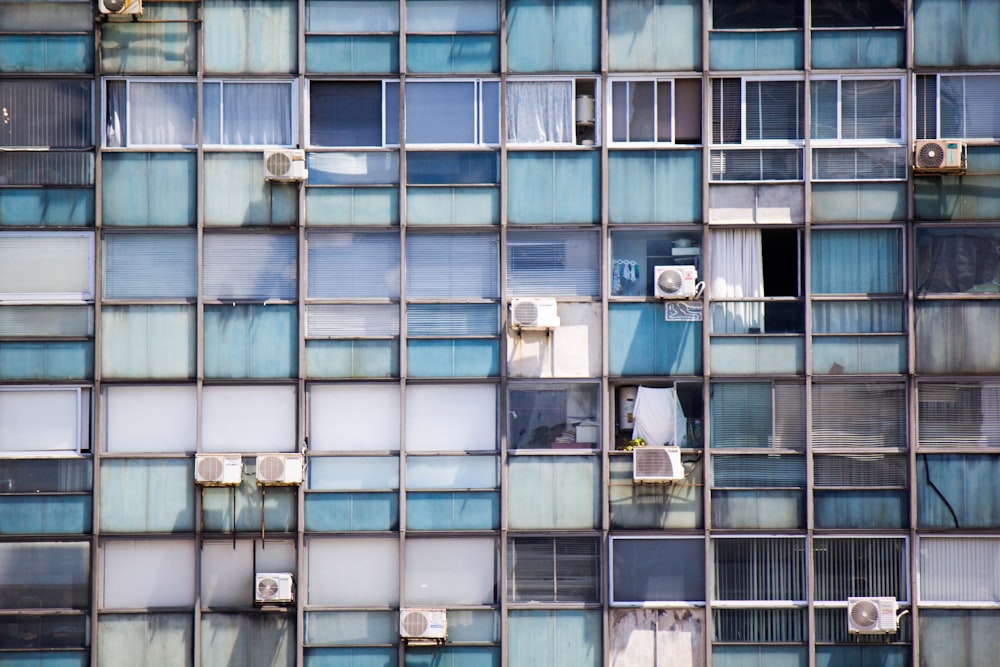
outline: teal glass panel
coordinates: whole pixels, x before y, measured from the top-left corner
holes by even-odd
[[[796,646],[714,645],[712,649],[712,663],[714,667],[805,667],[808,663],[808,649],[804,646]]]
[[[600,155],[595,152],[553,152],[512,152],[508,154],[508,222],[513,224],[562,223],[598,223],[600,219]]]
[[[1000,65],[1000,39],[996,27],[1000,22],[1000,5],[993,0],[913,0],[913,21],[914,65],[918,67]]]
[[[610,304],[609,309],[609,374],[614,375],[694,375],[702,373],[702,321],[665,321],[663,303],[631,303],[626,304]]]
[[[407,40],[407,68],[409,72],[430,73],[482,73],[499,71],[499,38],[495,35],[408,35]]]
[[[67,226],[90,227],[94,225],[95,217],[95,197],[93,189],[47,188],[15,189],[0,189],[0,226]]]
[[[0,342],[0,380],[83,380],[93,378],[94,370],[93,341],[76,341],[74,342]]]
[[[309,74],[324,73],[376,73],[383,74],[399,72],[399,64],[398,36],[364,35],[338,35],[334,36],[306,35],[306,69]]]
[[[102,375],[107,379],[144,378],[161,378],[180,379],[193,377],[195,373],[195,330],[196,314],[193,306],[105,306],[102,312]]]
[[[293,305],[243,305],[205,306],[205,376],[223,378],[283,378],[296,376],[298,363],[297,334],[297,307]]]
[[[508,618],[508,657],[510,664],[520,667],[599,667],[603,661],[601,612],[597,610],[510,610]]]
[[[967,219],[1000,219],[1000,189],[996,188],[996,174],[1000,172],[1000,146],[970,146],[967,150],[967,171],[965,175],[915,177],[913,182],[914,194],[914,213],[916,219],[941,221]]]
[[[206,0],[203,11],[204,51],[204,71],[215,73],[295,73],[297,65],[297,30],[298,18],[297,3],[281,0],[255,0],[249,3],[243,0]]]
[[[609,220],[614,223],[693,223],[702,221],[702,167],[701,150],[673,150],[669,151],[613,151],[609,154],[608,173]]]
[[[610,460],[610,477],[609,498],[611,527],[619,529],[694,529],[703,526],[703,467],[701,463],[685,461],[685,482],[681,484],[666,484],[658,485],[633,483],[633,468],[631,456],[612,456]]]
[[[868,374],[891,374],[905,372],[907,365],[907,346],[905,336],[825,336],[813,338],[813,371],[817,374],[863,373]]]
[[[311,493],[306,495],[305,506],[305,525],[307,531],[318,532],[380,531],[398,530],[399,514],[398,496],[394,493]]]
[[[392,644],[398,640],[398,614],[393,611],[314,611],[305,613],[305,644],[310,645],[343,645]]]
[[[499,528],[499,494],[495,492],[443,492],[433,493],[411,492],[407,494],[407,530],[494,530]]]
[[[1000,653],[1000,634],[996,631],[1000,618],[1000,612],[993,610],[945,609],[921,609],[919,623],[920,667],[953,667],[957,665],[990,665]]]
[[[399,340],[307,340],[306,345],[306,375],[311,378],[387,378],[399,376]]]
[[[610,0],[608,4],[608,62],[611,71],[685,71],[701,69],[701,39],[702,29],[700,0]]]
[[[196,157],[194,153],[130,153],[106,153],[103,157],[103,224],[109,226],[193,226],[195,221],[195,205]]]
[[[94,332],[94,309],[92,305],[9,305],[0,309],[0,336],[49,338],[70,337],[85,337],[92,336]]]
[[[710,62],[713,70],[778,70],[803,69],[803,33],[799,31],[781,31],[777,32],[710,32]]]
[[[28,652],[6,653],[0,654],[0,664],[4,667],[87,667],[90,663],[90,656],[88,651],[42,652],[26,651]]]
[[[405,667],[499,667],[501,663],[500,657],[500,651],[498,647],[468,647],[452,646],[450,647],[415,647],[406,651],[405,662]]]
[[[196,39],[198,7],[187,2],[148,2],[144,4],[141,21],[107,21],[101,24],[101,72],[107,74],[143,73],[174,74],[195,73],[197,65]]]
[[[398,649],[393,647],[375,648],[362,648],[306,648],[304,654],[304,661],[305,667],[395,667],[398,663]]]
[[[910,654],[912,649],[908,646],[816,646],[816,667],[906,667],[911,664]],[[926,664],[921,659],[921,665]]]
[[[716,336],[711,339],[711,366],[714,373],[723,374],[751,375],[764,374],[802,374],[804,369],[804,342],[801,336],[778,336],[766,337],[760,336],[720,337]]]
[[[431,187],[424,188],[411,186],[407,190],[407,223],[413,225],[420,224],[443,225],[495,225],[499,223],[499,189],[495,187]]]
[[[872,529],[905,528],[909,526],[909,510],[908,493],[900,490],[854,490],[850,491],[814,491],[815,527],[826,529]]]
[[[816,68],[904,68],[905,30],[866,30],[813,31],[811,36],[812,66]]]
[[[857,221],[892,221],[906,219],[906,183],[812,183],[812,207],[813,219],[818,222]]]
[[[595,72],[599,66],[599,29],[601,17],[600,3],[593,0],[510,0],[507,4],[507,65],[510,72]]]
[[[203,613],[201,619],[200,636],[202,640],[200,653],[201,665],[258,665],[270,667],[294,667],[296,662],[296,638],[295,616],[291,614],[250,612],[237,614]]]
[[[995,335],[1000,329],[1000,301],[926,301],[919,304],[915,313],[916,335],[916,362],[918,373],[1000,373],[1000,336]]]
[[[464,339],[450,340],[446,339],[428,340],[408,340],[407,345],[408,374],[412,377],[496,377],[499,373],[499,341],[495,339]]]
[[[599,493],[600,461],[594,456],[519,456],[508,459],[508,524],[511,529],[589,529],[600,525]]]
[[[266,181],[263,162],[260,152],[252,153],[210,153],[205,156],[205,221],[207,226],[291,226],[297,223],[298,188],[295,184]]]
[[[233,488],[205,488],[202,495],[203,501],[203,523],[205,531],[229,533],[233,531],[253,531],[258,532],[263,528],[270,532],[294,532],[296,524],[296,491],[294,487],[264,487],[257,485],[251,474],[249,482],[246,478],[241,486]]]
[[[773,529],[797,528],[805,526],[805,492],[797,490],[715,490],[712,494],[712,515],[713,527],[732,529]]]
[[[0,496],[0,534],[8,535],[27,534],[78,534],[91,532],[91,498],[87,496]]]
[[[994,483],[1000,471],[1000,457],[989,455],[919,455],[916,463],[917,473],[917,521],[919,528],[942,529],[964,529],[995,528],[1000,526],[1000,488]]]
[[[155,614],[102,614],[98,621],[98,665],[111,667],[125,663],[133,667],[189,667],[192,663],[193,649],[194,621],[192,613],[178,613],[170,614],[159,613]]]
[[[0,72],[9,73],[87,73],[93,71],[94,35],[34,35],[0,35]]]
[[[306,192],[306,223],[311,226],[328,225],[399,225],[399,192],[397,188],[357,188],[308,188]]]
[[[106,459],[100,468],[100,527],[102,531],[119,533],[140,532],[185,532],[194,530],[195,518],[195,499],[193,459],[137,459]]]

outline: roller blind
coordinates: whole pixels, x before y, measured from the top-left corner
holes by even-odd
[[[171,234],[153,233],[149,234],[107,234],[104,238],[104,293],[106,298],[175,298],[194,297],[197,293],[197,239],[194,233]]]
[[[484,298],[496,298],[499,294],[499,246],[497,237],[492,234],[412,234],[407,237],[406,258],[407,297],[413,299]]]
[[[508,233],[508,293],[517,296],[595,296],[599,294],[599,255],[598,234],[581,231],[547,232],[524,232]]]
[[[400,293],[400,243],[398,232],[325,232],[312,231],[307,234],[308,252],[308,293],[310,298],[397,298]]]

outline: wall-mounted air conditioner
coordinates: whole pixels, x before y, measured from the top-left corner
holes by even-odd
[[[197,454],[195,458],[195,480],[197,484],[205,486],[239,486],[242,482],[243,467],[242,456],[237,454]]]
[[[303,480],[303,459],[301,454],[259,454],[256,459],[256,482],[261,485],[276,485],[289,486],[300,485]]]
[[[414,608],[402,608],[400,612],[400,638],[409,643],[437,643],[444,642],[447,637],[447,615],[445,609]]]
[[[966,144],[962,141],[954,140],[941,139],[919,141],[915,142],[913,170],[915,174],[965,174],[967,163]]]
[[[264,161],[265,179],[269,181],[288,182],[303,181],[307,180],[308,176],[305,159],[305,151],[298,149],[285,149],[283,150],[272,150],[264,152]]]
[[[643,446],[633,448],[633,481],[638,482],[664,483],[683,480],[685,474],[679,447],[671,446],[661,447]]]
[[[848,630],[850,634],[891,634],[897,632],[898,628],[897,602],[894,597],[860,597],[856,598],[849,598],[847,612]]]
[[[116,16],[122,16],[134,18],[142,15],[143,11],[142,0],[98,0],[98,9],[101,14],[109,17]]]
[[[696,267],[691,265],[682,265],[678,266],[654,266],[654,295],[660,299],[685,299],[695,297],[698,292],[698,276]]]
[[[293,573],[284,572],[282,573],[255,573],[254,600],[256,604],[290,603],[294,601]]]
[[[544,330],[556,328],[561,324],[557,312],[557,304],[555,298],[512,298],[510,305],[510,323],[512,328],[527,330]]]

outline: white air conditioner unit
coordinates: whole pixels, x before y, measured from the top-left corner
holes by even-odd
[[[400,612],[400,638],[409,643],[437,643],[444,642],[447,637],[447,615],[445,609],[414,608],[402,608]]]
[[[308,176],[305,159],[305,151],[298,149],[288,149],[284,150],[273,150],[264,152],[264,161],[265,179],[269,181],[290,182],[307,180]]]
[[[898,631],[897,600],[893,597],[860,597],[856,598],[848,598],[847,618],[848,624],[848,633],[853,634],[892,634]]]
[[[556,328],[561,324],[557,312],[557,304],[555,298],[512,298],[510,305],[510,319],[511,327],[515,329],[534,330],[544,330]]]
[[[681,299],[695,297],[698,291],[697,282],[697,270],[695,266],[689,265],[682,265],[678,266],[654,266],[654,295],[660,299]]]
[[[255,573],[254,600],[256,604],[284,603],[290,603],[294,601],[293,573],[285,572],[281,573]]]
[[[98,7],[100,14],[108,16],[119,16],[136,17],[143,14],[142,0],[98,0]]]
[[[967,162],[966,144],[962,141],[941,139],[943,140],[932,140],[916,141],[914,151],[914,164],[913,168],[915,174],[965,174]]]
[[[243,469],[242,456],[237,454],[197,454],[195,458],[195,483],[205,486],[238,486],[242,484],[242,477]]]
[[[659,447],[647,446],[636,447],[632,450],[633,456],[633,481],[644,482],[663,483],[684,480],[685,471],[681,459],[680,447],[671,446]]]
[[[259,454],[256,459],[256,482],[261,485],[280,485],[289,486],[300,485],[303,480],[303,459],[301,454]]]

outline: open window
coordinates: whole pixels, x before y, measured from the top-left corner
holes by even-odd
[[[624,449],[633,439],[642,438],[650,447],[667,445],[692,448],[704,447],[703,414],[704,408],[701,383],[679,382],[671,385],[621,385],[615,389],[615,449]]]
[[[996,99],[1000,96],[1000,74],[941,74],[921,75],[916,77],[916,139],[1000,139],[1000,116],[993,111]]]
[[[374,147],[399,145],[399,81],[371,81],[312,81],[309,86],[310,100],[310,143],[314,146],[347,147]]]
[[[580,79],[546,80],[508,80],[506,95],[507,140],[509,144],[546,144],[593,145],[596,140],[596,80],[588,78]]]
[[[611,81],[611,143],[694,144],[701,144],[701,106],[702,100],[700,79],[634,79]]]
[[[601,446],[601,436],[599,388],[595,383],[573,383],[555,382],[544,383],[512,384],[509,390],[507,407],[509,420],[508,447],[512,450],[597,449]]]
[[[406,115],[406,140],[409,145],[432,144],[499,145],[500,113],[500,86],[497,80],[454,80],[442,81],[420,80],[407,82],[405,93]]]
[[[654,293],[655,267],[693,265],[701,276],[702,240],[700,231],[672,232],[640,232],[616,230],[611,233],[612,250],[611,296],[635,296],[652,297]]]

